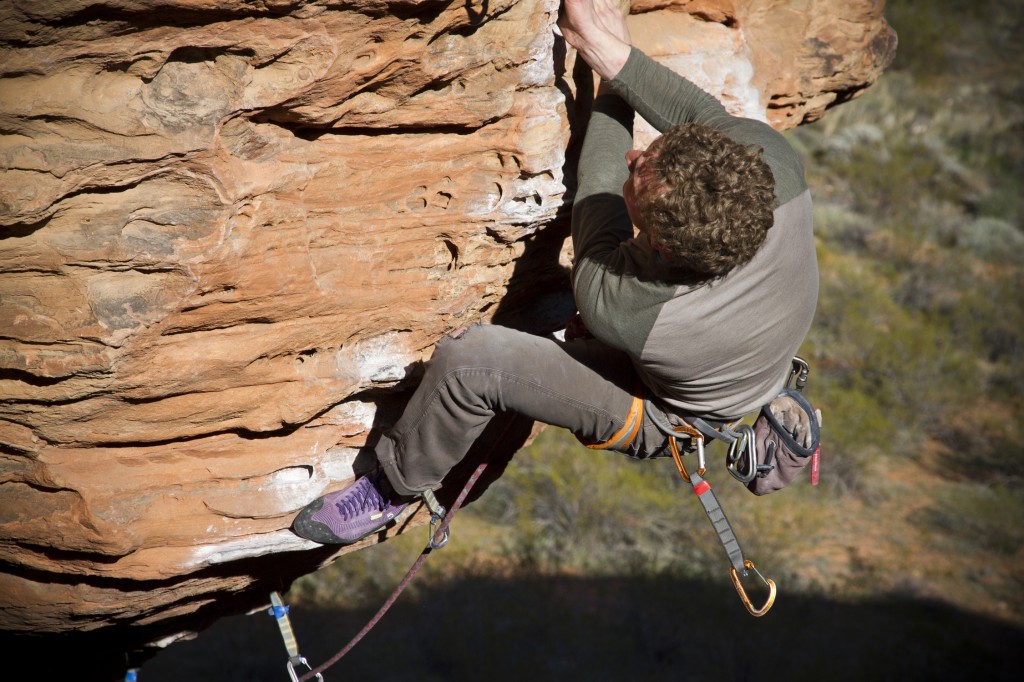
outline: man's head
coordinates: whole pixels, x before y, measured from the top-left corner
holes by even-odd
[[[701,124],[686,124],[673,128],[658,138],[643,152],[632,151],[626,155],[631,175],[622,189],[632,221],[663,255],[673,269],[683,273],[716,278],[749,261],[760,247],[773,223],[774,180],[759,148],[740,145],[717,130]]]

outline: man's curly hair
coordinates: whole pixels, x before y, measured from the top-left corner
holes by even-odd
[[[664,246],[669,264],[677,274],[717,279],[752,259],[773,224],[774,178],[758,147],[740,145],[718,130],[702,124],[684,124],[673,128],[658,139],[654,157],[645,162],[640,170],[650,174],[643,196],[638,197],[638,225]]]

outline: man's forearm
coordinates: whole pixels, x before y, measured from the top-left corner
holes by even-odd
[[[611,80],[619,73],[629,57],[631,46],[620,41],[611,38],[605,42],[582,42],[575,47],[580,55],[602,79],[606,81]]]
[[[701,123],[718,128],[728,124],[732,118],[717,99],[687,79],[651,59],[639,50],[633,49],[615,77],[604,86],[619,95],[660,132],[664,132],[673,126],[685,123]]]

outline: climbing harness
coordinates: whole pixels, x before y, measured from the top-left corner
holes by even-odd
[[[278,591],[272,591],[271,596],[271,605],[267,613],[275,618],[277,623],[289,657],[287,664],[287,671],[292,682],[298,682],[298,676],[295,669],[296,665],[301,665],[309,669],[310,667],[306,659],[300,655],[296,639],[288,615],[289,607],[284,604]],[[322,675],[316,672],[316,677],[319,682],[323,680]]]

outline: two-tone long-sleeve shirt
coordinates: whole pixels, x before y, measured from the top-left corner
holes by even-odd
[[[609,84],[613,93],[597,97],[580,158],[578,190],[573,209],[572,234],[575,256],[573,284],[577,306],[589,331],[602,342],[627,352],[644,384],[673,411],[710,418],[729,419],[739,417],[770,401],[785,382],[794,355],[808,331],[817,303],[818,275],[811,219],[811,201],[800,159],[782,135],[763,122],[731,116],[715,98],[634,48],[623,68]],[[775,180],[774,223],[753,259],[719,279],[700,283],[679,284],[645,238],[636,239],[621,191],[628,174],[624,156],[631,147],[634,112],[639,113],[661,133],[682,123],[701,123],[717,129],[739,144],[759,146]]]

